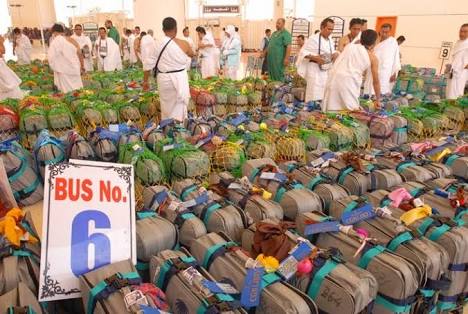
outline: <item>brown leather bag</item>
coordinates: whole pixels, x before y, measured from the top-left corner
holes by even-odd
[[[291,243],[285,233],[289,229],[295,227],[295,224],[290,222],[282,222],[278,224],[274,224],[263,222],[258,222],[256,228],[254,236],[253,252],[254,256],[258,256],[259,254],[263,254],[266,256],[271,256],[275,257],[279,261],[284,260],[288,255],[288,253],[292,247],[291,248]]]

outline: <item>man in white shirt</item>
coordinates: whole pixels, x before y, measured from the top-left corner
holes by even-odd
[[[455,45],[452,53],[452,57],[451,70],[449,74],[449,78],[448,82],[446,95],[448,99],[455,99],[459,97],[463,96],[465,88],[468,78],[468,23],[461,25],[459,33],[459,41],[457,41]]]
[[[379,62],[379,78],[381,89],[381,93],[384,95],[388,95],[392,93],[393,85],[401,68],[400,57],[400,52],[398,43],[394,37],[390,35],[392,27],[391,25],[386,23],[382,25],[380,32],[380,41],[373,50]],[[371,83],[373,78],[369,75],[367,75],[367,79],[365,83],[364,94],[373,95],[375,94]]]
[[[129,55],[129,61],[130,65],[132,65],[138,62],[138,57],[137,57],[134,45],[135,45],[135,41],[136,37],[131,31],[127,30],[128,34],[127,40]]]
[[[17,56],[18,62],[18,64],[23,65],[32,63],[31,62],[31,55],[32,47],[30,39],[24,34],[23,34],[19,28],[15,28],[13,31],[14,38],[13,45],[14,43],[13,49],[13,53]]]
[[[183,39],[187,41],[192,51],[195,51],[195,47],[194,42],[190,36],[189,28],[187,27],[186,26],[183,30]],[[192,62],[192,58],[188,57],[187,62],[187,70],[190,70]]]
[[[0,101],[9,98],[20,99],[24,97],[23,93],[20,88],[21,80],[16,74],[16,73],[11,70],[6,63],[3,57],[5,53],[4,39],[0,34]]]
[[[165,35],[161,43],[157,48],[157,57],[160,61],[156,63],[155,69],[157,74],[157,83],[160,97],[161,109],[161,119],[166,119],[171,118],[178,121],[184,121],[187,117],[188,112],[187,108],[190,97],[190,93],[188,79],[188,75],[186,69],[186,63],[187,57],[193,57],[194,53],[187,41],[176,38],[177,34],[177,23],[172,17],[168,17],[163,20],[163,31]]]
[[[81,74],[85,72],[83,59],[80,48],[78,43],[70,37],[66,37],[64,34],[64,27],[60,24],[54,24],[52,28],[52,36],[47,56],[49,64],[54,73],[54,83],[59,90],[64,93],[83,88],[83,84],[81,78]]]
[[[92,55],[92,45],[91,41],[89,37],[84,35],[83,33],[83,29],[81,24],[76,24],[74,28],[74,34],[70,37],[73,39],[77,42],[80,48],[81,52],[84,62],[84,67],[87,72],[92,72],[94,69]]]
[[[157,49],[156,42],[151,34],[145,34],[141,39],[141,60],[143,68],[144,73],[143,86],[143,90],[149,90],[149,80],[151,72],[154,68],[156,64],[157,58]]]
[[[305,101],[315,101],[323,99],[325,87],[327,80],[329,71],[333,63],[340,53],[335,51],[334,44],[330,36],[334,27],[334,21],[328,17],[321,22],[321,27],[320,32],[311,36],[301,50],[297,62],[297,71],[300,76],[306,79],[307,83]]]
[[[95,53],[97,57],[98,70],[108,72],[122,69],[122,62],[120,54],[120,50],[118,44],[111,38],[107,37],[107,30],[102,26],[99,30],[99,36],[95,43]]]

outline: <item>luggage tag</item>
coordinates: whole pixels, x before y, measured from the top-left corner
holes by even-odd
[[[416,198],[412,200],[414,207],[420,207],[424,206],[424,202],[419,198]]]
[[[209,135],[203,139],[198,142],[195,146],[197,148],[199,148],[205,145],[210,141],[211,141],[214,135],[212,134]]]
[[[205,277],[195,268],[192,266],[182,272],[182,276],[187,280],[190,285],[198,289],[205,297],[209,297],[213,294],[208,288],[204,286],[203,282],[205,281]]]
[[[249,120],[248,119],[243,113],[241,113],[236,117],[230,120],[229,123],[234,126],[237,127],[243,123]]]
[[[224,294],[238,294],[240,293],[236,288],[231,285],[227,283],[221,283],[207,280],[203,280],[202,282],[203,286],[207,288],[211,292],[215,294],[221,293]]]
[[[318,223],[310,224],[305,227],[304,234],[306,236],[322,233],[333,232],[339,232],[340,230],[340,225],[338,221],[325,221],[327,222],[322,222]]]
[[[366,220],[374,218],[376,214],[371,204],[367,204],[363,206],[350,212],[345,212],[341,217],[341,222],[345,225],[353,225]]]
[[[124,301],[127,311],[130,311],[130,308],[134,305],[148,305],[148,302],[144,294],[139,290],[135,290],[124,295]]]
[[[269,180],[273,180],[279,182],[279,183],[283,183],[287,180],[287,176],[285,174],[281,173],[266,172],[262,172],[260,176],[261,179]]]
[[[314,168],[321,166],[323,167],[323,164],[331,159],[334,159],[336,156],[337,155],[332,152],[329,152],[322,154],[320,157],[310,162],[310,166]]]
[[[310,255],[315,248],[308,240],[299,237],[299,243],[293,248],[288,252],[289,256],[281,262],[277,271],[277,272],[283,279],[288,280],[297,272],[297,266],[299,262],[305,258]]]
[[[179,148],[183,145],[179,143],[176,143],[172,144],[163,146],[163,152],[169,151],[174,149]]]
[[[247,270],[247,274],[244,281],[243,288],[241,294],[241,305],[246,308],[257,307],[260,303],[260,299],[262,287],[262,279],[265,272],[264,268],[259,266],[260,264],[256,261],[250,258],[246,263]]]
[[[205,190],[202,194],[195,198],[181,203],[182,206],[186,208],[189,208],[200,205],[200,204],[208,202],[209,199],[207,191]]]

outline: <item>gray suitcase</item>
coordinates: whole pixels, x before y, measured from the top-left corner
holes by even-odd
[[[173,195],[169,193],[167,188],[163,186],[154,186],[150,187],[146,187],[143,191],[144,207],[160,213],[162,217],[168,220],[179,227],[179,240],[181,245],[189,246],[192,241],[202,235],[206,234],[206,228],[202,221],[194,215],[192,211],[180,205],[181,202]],[[160,198],[164,199],[161,202],[157,201],[159,195],[167,195]]]
[[[468,228],[457,226],[457,224],[450,219],[438,216],[421,216],[422,218],[414,221],[409,227],[416,229],[417,232],[440,245],[446,250],[449,256],[449,266],[446,272],[446,276],[451,282],[449,288],[441,292],[438,297],[438,310],[453,310],[460,307],[464,302],[464,295],[468,288],[467,276],[464,265],[468,263]],[[368,200],[375,206],[389,206],[389,202],[387,197],[388,191],[378,190],[367,195]],[[406,212],[398,208],[389,207],[396,215],[401,217]]]
[[[214,282],[215,280],[206,270],[199,266],[195,259],[189,254],[185,250],[179,251],[164,250],[157,255],[152,257],[150,269],[150,276],[155,284],[166,293],[167,300],[174,313],[185,313],[189,314],[206,313],[246,313],[231,295],[225,294],[213,293],[203,286],[203,280],[207,280]]]
[[[240,249],[232,250],[234,243],[226,236],[214,233],[210,233],[195,240],[190,250],[192,254],[201,265],[218,281],[224,281],[229,283],[239,290],[242,290],[247,271],[245,266],[250,257]],[[258,313],[295,313],[299,314],[318,313],[318,310],[314,302],[307,296],[298,290],[280,280],[279,276],[273,273],[269,273],[261,279],[264,282],[259,305],[255,308],[253,312]]]
[[[337,161],[335,162],[331,161],[329,167],[322,169],[322,173],[329,177],[339,184],[345,187],[350,193],[350,194],[359,196],[367,192],[370,187],[368,178],[363,174],[357,171],[352,167],[347,165],[341,161]]]
[[[314,244],[326,248],[333,247],[339,249],[343,255],[344,260],[367,270],[376,277],[379,287],[374,313],[392,313],[396,312],[405,313],[410,313],[415,304],[416,299],[414,296],[418,289],[420,282],[424,279],[418,276],[418,272],[414,264],[399,255],[389,251],[372,241],[367,241],[364,250],[357,256],[354,255],[363,244],[363,239],[352,229],[340,227],[340,232],[332,232],[320,233],[313,236],[315,239]],[[319,212],[301,214],[296,221],[299,234],[304,235],[307,225],[313,222],[319,222],[324,220],[327,216]]]
[[[370,190],[372,191],[380,189],[385,189],[383,190],[389,189],[399,184],[403,183],[402,177],[400,175],[396,170],[392,169],[376,169],[372,171],[368,177],[369,179]]]
[[[334,268],[326,275],[322,277],[322,273],[318,273],[319,270],[313,270],[313,276],[293,276],[289,282],[302,291],[306,293],[316,302],[319,309],[327,313],[357,314],[366,308],[373,300],[377,294],[377,281],[370,273],[352,264],[347,263],[333,255],[331,251],[321,250],[320,258],[313,264],[317,267],[322,267],[327,263],[327,267],[332,264]],[[242,238],[242,247],[249,252],[253,251],[254,236],[256,229],[256,225],[254,224],[244,231]],[[285,231],[287,236],[292,250],[299,243],[300,237],[296,234],[290,231]],[[270,220],[262,221],[273,224],[278,224],[280,221]]]
[[[35,295],[26,285],[22,283],[18,283],[16,287],[12,289],[0,296],[0,313],[14,314],[17,313],[36,314],[40,314],[44,313]]]

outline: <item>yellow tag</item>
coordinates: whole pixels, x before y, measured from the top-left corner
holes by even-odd
[[[261,130],[267,130],[268,127],[266,123],[264,122],[260,123],[260,126],[259,126]]]
[[[421,219],[431,216],[432,212],[432,208],[426,205],[421,206],[423,207],[418,207],[411,210],[401,215],[400,219],[404,224],[408,226]]]
[[[451,153],[451,150],[447,148],[445,149],[439,153],[436,154],[429,158],[433,161],[438,162],[444,158],[447,155]]]
[[[262,198],[266,200],[270,200],[272,196],[272,193],[269,192],[265,190],[263,190],[262,197]]]

